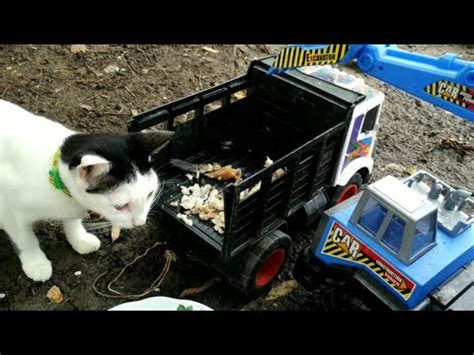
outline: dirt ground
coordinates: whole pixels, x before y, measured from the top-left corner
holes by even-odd
[[[72,53],[70,46],[46,45],[0,45],[0,97],[82,132],[125,132],[127,120],[134,114],[223,82],[245,72],[251,59],[277,53],[279,46],[249,45],[214,45],[211,51],[200,45],[115,46],[103,45],[88,45],[86,52]],[[53,264],[53,277],[43,284],[34,283],[23,274],[19,261],[5,233],[0,230],[0,293],[6,294],[0,301],[0,310],[105,310],[126,300],[105,298],[92,291],[93,281],[105,271],[116,273],[159,239],[153,227],[147,226],[124,232],[119,240],[112,245],[109,237],[103,236],[101,250],[90,255],[82,256],[74,252],[67,243],[61,230],[53,223],[41,223],[35,228],[43,249]],[[403,169],[415,167],[428,170],[454,185],[474,190],[473,152],[469,152],[463,157],[453,150],[439,148],[438,143],[443,138],[453,138],[473,144],[474,134],[473,125],[376,80],[365,77],[367,83],[383,91],[387,97],[380,124],[375,158],[376,162],[372,180],[388,174],[403,176]],[[298,287],[293,292],[274,301],[266,301],[264,296],[250,302],[224,283],[218,282],[206,291],[190,298],[219,310],[304,310],[343,309],[332,297],[333,284],[324,285],[312,293]],[[158,293],[151,294],[177,297],[186,288],[198,286],[215,277],[211,271],[179,254]],[[125,273],[117,288],[128,293],[140,292],[148,287],[162,270],[164,263],[164,250],[169,246],[159,246],[153,250],[133,268]],[[460,45],[409,45],[402,48],[434,55],[452,52],[461,54],[463,59],[474,60],[474,48]],[[291,257],[278,281],[290,280],[292,267],[299,250],[303,247],[311,231],[294,231],[296,237],[291,252]],[[49,302],[45,295],[52,285],[58,285],[65,297],[64,303],[57,305]],[[345,71],[356,72],[356,68],[346,67]],[[80,277],[74,274],[81,270]]]

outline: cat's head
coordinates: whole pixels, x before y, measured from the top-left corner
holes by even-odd
[[[130,228],[145,224],[150,208],[160,192],[160,184],[156,173],[152,168],[153,156],[168,144],[174,133],[170,131],[157,131],[148,133],[111,134],[76,134],[67,138],[61,148],[61,162],[67,166],[69,172],[66,185],[78,202],[86,208],[100,214],[116,226],[123,228]]]

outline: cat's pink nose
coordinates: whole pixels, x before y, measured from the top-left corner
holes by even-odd
[[[146,218],[134,218],[133,221],[134,226],[141,226],[145,224],[146,222]]]

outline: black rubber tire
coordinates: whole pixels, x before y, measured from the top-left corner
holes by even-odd
[[[332,196],[330,205],[331,207],[336,205],[337,204],[339,199],[346,189],[351,185],[356,185],[359,193],[359,191],[361,191],[363,185],[363,181],[362,177],[359,173],[355,173],[348,182],[345,186],[340,186],[336,187]]]
[[[288,258],[288,252],[291,242],[291,238],[286,234],[276,229],[275,231],[267,235],[251,247],[247,255],[245,262],[238,279],[238,289],[247,296],[253,298],[258,296],[266,292],[270,289],[273,282],[279,275]],[[263,285],[257,285],[257,276],[261,270],[261,268],[265,261],[272,255],[280,254],[283,250],[283,261],[271,279]]]

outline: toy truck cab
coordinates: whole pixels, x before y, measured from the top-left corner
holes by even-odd
[[[469,192],[454,189],[428,173],[422,171],[402,181],[388,176],[372,184],[362,193],[326,211],[319,226],[313,243],[299,259],[295,268],[295,276],[304,285],[313,280],[309,275],[316,272],[320,276],[329,269],[344,269],[391,309],[474,309],[474,243],[473,218],[463,211],[467,204],[473,205]]]

